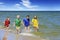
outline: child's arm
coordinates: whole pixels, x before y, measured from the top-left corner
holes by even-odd
[[[30,26],[31,25],[34,23],[30,22]]]
[[[15,22],[14,21],[13,26],[15,26]]]
[[[24,27],[24,23],[22,19],[22,22],[21,22]]]
[[[24,27],[24,22],[22,20],[22,24]]]
[[[31,24],[33,25],[33,21],[34,21],[32,18]]]
[[[39,20],[38,22],[38,30],[39,28]]]

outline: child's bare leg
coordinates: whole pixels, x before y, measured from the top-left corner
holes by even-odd
[[[33,27],[34,31],[35,33],[35,27]]]
[[[34,32],[37,32],[37,30],[35,26],[34,28]]]
[[[37,28],[35,28],[36,33],[37,32]]]
[[[37,26],[36,28],[36,32],[37,32],[39,28]]]
[[[19,29],[20,34],[21,32],[21,30]]]
[[[28,31],[30,32],[30,27],[28,27]]]
[[[39,31],[39,27],[37,27],[37,31]]]
[[[25,28],[25,32],[27,30],[26,26]]]
[[[19,27],[17,30],[17,34],[21,32]]]
[[[16,25],[16,34],[18,34],[18,27]]]
[[[10,30],[9,29],[9,27],[6,27],[6,31]]]
[[[18,31],[19,34],[21,32],[19,28]]]
[[[7,30],[9,30],[9,27],[7,27]]]
[[[16,26],[16,40],[18,40],[18,28]]]
[[[18,28],[16,26],[16,34],[18,34]]]

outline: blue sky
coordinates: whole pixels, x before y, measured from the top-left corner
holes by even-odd
[[[0,0],[0,11],[60,11],[60,0]]]

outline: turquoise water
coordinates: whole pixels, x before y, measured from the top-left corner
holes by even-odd
[[[18,12],[20,11],[12,12],[14,11],[10,12],[12,11],[8,12],[0,12],[0,22],[2,22],[7,18],[5,17],[9,16],[11,20],[12,23],[16,17],[16,15],[20,15],[22,20],[24,17],[25,19],[26,15],[30,15],[31,20],[33,17],[33,16],[37,15],[35,16],[38,16],[38,19],[40,24],[44,24],[47,25],[47,24],[50,25],[51,25],[51,22],[53,24],[60,25],[60,12],[58,10],[57,12],[53,11],[42,11],[38,12],[40,11],[35,12],[33,11],[34,12],[29,11],[23,12],[25,11]],[[49,23],[50,24],[48,24],[48,23]]]
[[[33,11],[34,12],[29,11],[23,12],[25,11],[18,12],[20,11],[12,12],[14,11],[10,12],[12,11],[8,12],[0,12],[0,22],[4,22],[4,21],[8,15],[10,17],[11,23],[13,23],[16,17],[16,15],[20,15],[21,17],[20,16],[21,20],[24,20],[22,19],[26,17],[26,15],[30,15],[30,19],[34,18],[32,17],[36,15],[37,17],[38,15],[39,24],[44,25],[48,25],[46,26],[53,27],[54,25],[58,26],[56,25],[60,26],[60,12],[58,10],[57,12],[53,11],[42,11],[38,12],[40,11],[35,12]]]
[[[52,34],[44,36],[47,37],[48,37],[52,40],[60,40],[60,11],[35,11],[37,12],[33,11],[5,11],[7,12],[4,11],[2,12],[0,12],[0,26],[3,26],[3,23],[7,16],[9,16],[11,21],[11,25],[13,25],[15,18],[16,20],[16,15],[20,15],[21,20],[24,20],[22,19],[26,17],[26,15],[30,15],[30,19],[34,18],[32,17],[36,15],[38,17],[39,23],[39,24],[45,26],[42,28],[40,28],[39,31],[45,33],[50,33],[55,32],[59,35],[55,36],[52,36]],[[45,27],[46,25],[47,27],[46,29]]]

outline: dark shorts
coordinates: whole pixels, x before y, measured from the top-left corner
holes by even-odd
[[[25,25],[25,27],[29,27],[31,25]]]
[[[4,25],[5,27],[9,27],[9,25]]]

